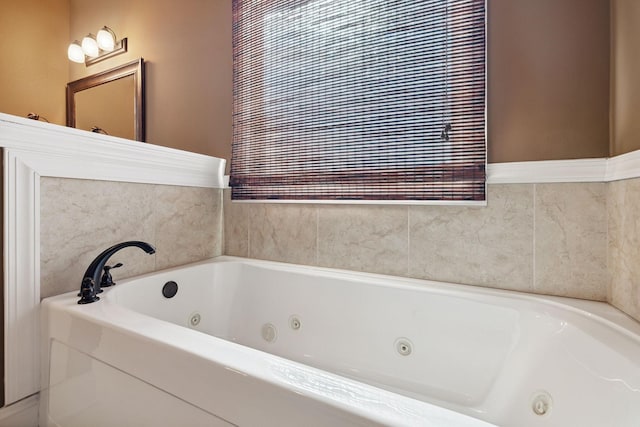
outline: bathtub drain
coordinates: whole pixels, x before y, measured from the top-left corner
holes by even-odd
[[[167,282],[166,282],[162,289],[162,293],[165,298],[172,298],[176,295],[178,290],[178,286],[176,282],[174,281],[169,281]]]

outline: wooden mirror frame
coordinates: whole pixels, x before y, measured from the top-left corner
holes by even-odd
[[[76,127],[76,111],[75,94],[84,90],[129,76],[133,76],[134,80],[134,120],[135,140],[145,142],[145,118],[144,85],[144,60],[140,58],[129,63],[68,83],[66,89],[66,124],[70,127]]]

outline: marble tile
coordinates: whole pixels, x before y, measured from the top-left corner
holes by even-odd
[[[41,297],[45,297],[79,289],[83,273],[92,260],[104,249],[118,242],[129,240],[142,240],[153,244],[155,237],[153,208],[154,204],[154,185],[54,178],[44,178],[40,179],[41,206],[40,219],[41,237]],[[113,256],[110,263],[122,262],[125,266],[113,272],[114,279],[128,277],[155,270],[155,255],[150,256],[137,248],[128,248]]]
[[[537,184],[535,190],[535,276],[534,291],[538,293],[606,301],[607,277],[607,230],[606,207],[606,183],[555,183],[553,184]]]
[[[614,306],[640,321],[640,183],[640,179],[632,179],[612,182],[608,184],[607,212],[608,216],[608,261],[609,275],[608,300]]]
[[[224,254],[233,256],[248,257],[249,249],[249,243],[248,239],[249,235],[249,211],[253,205],[249,203],[237,203],[231,201],[231,190],[227,188],[224,192]]]
[[[300,264],[315,265],[317,261],[317,209],[316,205],[288,204],[254,204],[249,211],[249,257],[254,258]]]
[[[54,178],[41,178],[41,297],[45,297],[78,289],[83,274],[90,262],[104,249],[118,242],[129,240],[140,240],[148,242],[156,247],[156,254],[151,256],[136,248],[127,248],[115,254],[110,260],[110,264],[121,262],[125,265],[112,273],[115,280],[216,256],[222,254],[222,190],[213,189]]]
[[[403,276],[407,276],[408,260],[408,206],[348,206],[324,205],[318,207],[318,262],[320,266]]]
[[[157,268],[161,269],[184,264],[221,255],[223,238],[222,233],[222,190],[218,189],[157,185],[154,190],[155,194],[155,216],[157,259]]]
[[[411,206],[409,212],[409,276],[418,278],[531,292],[533,284],[533,184],[508,184],[503,185],[490,185],[488,189],[488,203],[486,207],[426,206]]]

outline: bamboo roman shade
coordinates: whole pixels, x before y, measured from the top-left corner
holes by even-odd
[[[233,47],[234,67],[233,152],[231,166],[232,198],[238,200],[439,200],[459,201],[485,200],[486,147],[485,142],[485,0],[233,0]]]

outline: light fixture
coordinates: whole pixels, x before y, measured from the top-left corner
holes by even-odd
[[[105,25],[104,27],[97,32],[97,37],[89,34],[82,39],[82,43],[75,41],[68,46],[68,57],[71,61],[79,63],[83,62],[88,66],[119,54],[127,52],[127,38],[117,41],[114,31]]]
[[[83,63],[85,60],[85,56],[80,43],[76,40],[68,46],[68,58],[72,61],[78,63]]]
[[[83,51],[86,56],[93,58],[97,57],[99,54],[99,48],[95,38],[92,34],[89,34],[83,38],[81,46]]]
[[[116,41],[116,37],[114,32],[109,27],[105,26],[100,30],[98,32],[96,38],[97,43],[99,48],[105,51],[110,52],[114,50]]]

